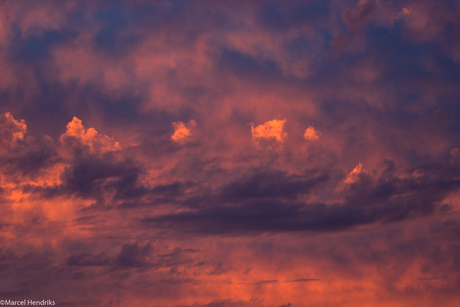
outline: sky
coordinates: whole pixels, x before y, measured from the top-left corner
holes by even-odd
[[[40,1],[0,1],[0,300],[53,300],[57,306],[243,307],[364,306],[459,306],[460,288],[460,1],[441,0],[169,1],[48,0]]]

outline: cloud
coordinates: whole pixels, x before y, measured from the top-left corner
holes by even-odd
[[[288,133],[283,132],[283,127],[287,119],[281,120],[274,119],[264,123],[260,125],[256,126],[252,123],[251,124],[252,143],[257,147],[261,146],[263,144],[275,144],[270,146],[282,146]]]
[[[178,307],[233,307],[261,307],[265,306],[261,300],[255,299],[253,298],[248,300],[244,300],[222,299],[214,300],[211,302],[203,304],[184,305]],[[290,307],[290,304],[286,305],[283,305],[285,306]],[[281,305],[277,307],[282,307],[284,306],[282,305]]]
[[[319,140],[320,136],[321,136],[321,132],[317,130],[312,126],[309,126],[306,130],[304,134],[304,139],[308,141],[315,141]]]
[[[213,1],[204,5],[198,1],[28,1],[19,0],[0,3],[0,182],[0,268],[3,298],[48,297],[68,306],[152,305],[156,307],[189,306],[351,306],[428,305],[457,306],[460,275],[458,239],[460,226],[459,138],[460,125],[459,4],[454,1],[338,1],[334,0],[250,1],[243,8],[228,1]]]
[[[417,178],[423,176],[424,176],[424,170],[422,169],[416,169],[412,174],[413,177]]]
[[[92,255],[88,253],[84,252],[82,253],[78,253],[74,254],[68,258],[67,262],[68,266],[106,266],[110,263],[110,259],[109,258],[105,253],[101,253],[97,255]]]
[[[171,137],[172,140],[177,143],[182,145],[184,144],[191,139],[195,129],[197,125],[195,121],[192,118],[187,124],[183,124],[185,123],[180,121],[178,122],[174,122],[173,125],[175,130],[173,135]]]
[[[455,163],[460,161],[460,152],[458,148],[455,148],[450,151],[450,157],[451,155],[450,161],[451,163]]]
[[[102,153],[120,150],[121,148],[119,143],[115,141],[111,137],[104,135],[99,135],[94,128],[90,128],[86,129],[82,124],[82,121],[76,117],[73,117],[72,121],[68,123],[65,134],[61,135],[60,140],[64,147],[72,148],[77,151],[82,151],[87,150],[91,153],[97,152]]]
[[[140,185],[139,180],[142,171],[136,161],[128,158],[118,159],[111,155],[105,155],[101,157],[90,155],[73,160],[73,163],[65,168],[61,176],[63,183],[59,186],[46,189],[42,192],[51,195],[55,193],[62,194],[75,194],[84,198],[99,200],[104,200],[107,196],[109,201],[112,197],[118,199],[141,198],[147,191]]]
[[[257,170],[252,173],[248,174],[233,181],[223,186],[220,191],[220,198],[226,202],[236,202],[251,199],[286,199],[295,200],[302,196],[307,194],[318,185],[327,182],[329,178],[328,174],[315,171],[306,174],[294,175],[288,175],[286,172],[274,170]]]
[[[28,136],[24,146],[11,151],[9,155],[0,158],[4,167],[4,172],[12,176],[29,176],[35,178],[41,173],[51,169],[54,165],[61,160],[54,142],[50,137],[45,136],[42,141]]]
[[[347,175],[345,179],[345,183],[355,183],[359,181],[360,179],[360,175],[363,174],[367,174],[367,173],[363,168],[362,164],[360,163],[348,174]]]
[[[94,128],[86,129],[78,118],[74,117],[67,127],[66,133],[60,136],[61,148],[57,147],[53,139],[47,135],[40,139],[30,136],[25,137],[26,127],[24,120],[16,121],[9,113],[1,118],[3,122],[2,133],[8,150],[0,158],[1,165],[0,170],[5,177],[4,183],[9,183],[7,190],[13,195],[20,189],[24,199],[38,197],[50,200],[63,197],[70,197],[74,195],[87,199],[92,199],[104,203],[104,200],[111,200],[115,201],[142,197],[149,190],[140,184],[139,179],[142,173],[139,163],[132,158],[117,154],[122,147],[112,137],[98,134]],[[24,139],[23,144],[17,145],[18,141]],[[65,154],[69,149],[72,154],[69,156]]]
[[[390,165],[379,175],[372,175],[362,169],[361,163],[347,177],[349,185],[341,193],[341,201],[327,204],[310,202],[303,197],[311,188],[318,192],[321,184],[327,182],[328,177],[319,175],[305,178],[294,176],[286,176],[281,173],[259,174],[244,178],[222,188],[220,203],[211,198],[212,205],[185,211],[140,219],[140,224],[145,227],[168,229],[180,232],[192,232],[208,235],[239,235],[243,234],[316,231],[337,231],[374,223],[381,221],[389,223],[432,214],[440,207],[444,198],[460,187],[460,183],[453,172],[448,171],[451,166],[447,165],[428,171],[430,167],[426,165],[423,169],[431,175],[423,181],[413,181],[418,178],[396,176]]]
[[[7,150],[16,145],[18,140],[23,140],[25,134],[27,129],[26,123],[23,119],[19,121],[15,120],[13,116],[9,112],[5,112],[7,113],[0,115],[0,147],[2,151]]]
[[[148,259],[152,249],[150,244],[141,245],[137,241],[136,243],[123,245],[121,250],[117,257],[116,261],[119,266],[124,268],[135,267],[145,267],[150,265]]]
[[[361,35],[361,31],[365,24],[370,21],[375,17],[378,7],[377,3],[372,0],[361,0],[351,9],[347,8],[342,12],[341,17],[347,27],[347,36],[343,37],[340,33],[331,41],[331,45],[337,48],[339,53],[344,49],[348,47],[354,43],[361,43],[357,42],[362,34]],[[360,46],[356,46],[355,49],[358,48],[363,48]]]
[[[10,113],[6,113],[0,116],[0,161],[2,165],[0,167],[11,179],[17,176],[34,176],[41,171],[50,167],[56,163],[59,159],[54,142],[50,136],[44,136],[42,141],[30,136],[24,137],[27,131],[27,127],[24,119],[19,120],[15,120]]]

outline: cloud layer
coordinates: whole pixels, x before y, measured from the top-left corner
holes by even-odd
[[[226,1],[49,1],[39,2],[20,0],[0,3],[0,299],[50,299],[67,306],[216,306],[224,307],[383,306],[456,306],[460,285],[459,239],[460,231],[460,140],[460,85],[460,4],[456,1],[384,1],[364,0],[259,1],[237,4]]]

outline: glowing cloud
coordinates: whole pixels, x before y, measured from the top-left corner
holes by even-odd
[[[305,140],[311,141],[315,141],[319,140],[320,135],[321,137],[321,132],[317,130],[312,126],[309,126],[306,130],[304,134],[304,135]]]
[[[183,124],[185,123],[180,121],[178,122],[174,122],[173,125],[175,129],[175,131],[171,138],[174,142],[181,144],[183,144],[190,140],[191,136],[192,136],[193,132],[197,125],[195,121],[192,119],[187,124]]]
[[[286,119],[282,120],[278,120],[274,119],[275,120],[268,121],[258,126],[254,127],[254,125],[252,122],[251,125],[252,141],[255,146],[259,147],[262,140],[273,140],[278,143],[282,144],[287,136],[287,133],[283,132],[283,127]]]
[[[0,115],[0,145],[2,149],[6,149],[11,147],[15,145],[18,140],[23,140],[27,127],[23,119],[19,121],[15,120],[13,116],[8,112],[3,115]]]
[[[353,183],[358,182],[359,178],[359,175],[363,173],[367,173],[363,168],[362,164],[360,163],[348,174],[347,175],[345,181],[345,183]]]
[[[60,140],[62,144],[69,145],[72,147],[88,147],[91,153],[98,152],[104,153],[104,152],[120,150],[121,148],[118,142],[114,141],[111,137],[104,135],[99,135],[94,128],[90,128],[86,129],[82,124],[82,121],[76,117],[73,117],[72,121],[68,123],[66,133],[60,136]]]

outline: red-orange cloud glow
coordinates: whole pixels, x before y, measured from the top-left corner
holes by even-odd
[[[320,132],[312,126],[309,126],[306,130],[304,134],[304,136],[305,140],[310,141],[315,141],[319,140],[320,136],[321,136],[321,132]]]
[[[98,134],[96,130],[92,128],[85,129],[83,125],[81,120],[74,116],[72,120],[66,127],[66,132],[60,137],[60,141],[62,142],[64,146],[71,144],[79,146],[87,146],[91,152],[104,152],[120,150],[121,148],[119,143],[113,140],[113,138],[105,135]]]
[[[195,121],[192,118],[186,125],[182,122],[174,122],[173,125],[175,130],[173,136],[172,134],[171,138],[175,143],[183,144],[190,140],[194,131],[195,130],[197,125]]]
[[[358,181],[359,179],[360,174],[364,174],[367,173],[363,168],[362,164],[360,163],[346,176],[345,181],[347,183],[354,183]]]
[[[280,144],[284,143],[286,136],[287,138],[287,133],[283,132],[283,127],[287,119],[281,120],[273,119],[255,127],[254,124],[251,124],[251,130],[252,138],[251,140],[255,146],[259,147],[264,140],[270,141],[271,140],[276,142]]]

